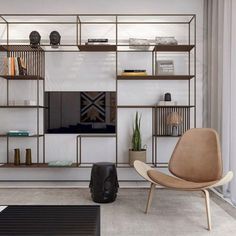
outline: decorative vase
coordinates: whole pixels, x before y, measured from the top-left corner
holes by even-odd
[[[134,161],[138,160],[143,162],[146,163],[146,149],[141,149],[141,151],[133,151],[131,148],[129,151],[129,160],[130,166],[133,166],[134,165]]]
[[[26,153],[25,164],[27,165],[31,165],[32,163],[31,153],[31,149],[26,149]]]
[[[20,165],[20,149],[16,148],[18,149],[14,149],[14,165]]]

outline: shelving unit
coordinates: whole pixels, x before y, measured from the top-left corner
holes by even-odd
[[[28,137],[10,137],[5,134],[0,135],[0,138],[7,138],[7,153],[9,154],[9,140],[13,138],[35,138],[37,141],[37,162],[30,167],[22,165],[19,167],[9,163],[9,156],[7,158],[7,163],[0,168],[14,168],[44,168],[48,167],[45,152],[45,134],[39,131],[39,110],[47,108],[39,100],[40,93],[44,94],[45,90],[45,52],[61,53],[66,52],[76,52],[87,53],[105,52],[115,54],[115,90],[118,96],[118,85],[124,81],[131,81],[135,87],[135,81],[147,81],[146,87],[149,87],[148,81],[170,81],[185,81],[188,89],[188,103],[176,106],[158,106],[155,104],[142,105],[142,104],[133,105],[119,104],[116,95],[116,114],[119,109],[151,109],[152,113],[152,157],[151,164],[155,167],[166,167],[167,163],[158,162],[157,151],[157,145],[158,139],[163,137],[167,138],[172,136],[168,135],[165,130],[166,124],[166,116],[171,112],[180,112],[183,116],[183,124],[181,130],[182,133],[192,127],[196,127],[196,15],[192,14],[136,14],[132,15],[124,14],[58,14],[52,15],[48,14],[34,15],[16,15],[6,14],[0,16],[0,26],[6,26],[6,33],[5,40],[0,46],[0,53],[5,53],[6,57],[15,56],[23,57],[26,62],[28,74],[27,76],[16,76],[0,75],[0,78],[5,79],[7,83],[7,104],[0,106],[1,109],[36,109],[37,115],[36,134]],[[186,38],[185,43],[177,45],[157,45],[152,42],[147,50],[138,50],[130,49],[128,43],[121,40],[119,32],[119,27],[126,25],[141,26],[150,25],[161,26],[165,25],[182,26],[187,26]],[[53,25],[73,26],[75,29],[74,35],[70,42],[64,42],[57,48],[52,48],[44,39],[38,48],[33,48],[30,46],[27,38],[16,44],[10,34],[10,27],[16,25],[33,25],[35,24],[42,26]],[[146,76],[122,76],[119,72],[119,58],[120,54],[125,52],[136,53],[149,52],[152,60],[151,65],[152,69],[150,74]],[[37,91],[37,105],[33,106],[9,106],[9,96],[10,84],[17,80],[28,81],[32,80],[36,81]],[[188,74],[162,75],[157,75],[156,61],[159,53],[187,53]],[[114,27],[114,36],[109,45],[86,45],[83,33],[84,27],[89,25],[108,26]],[[76,162],[70,167],[91,168],[91,163],[82,162],[81,155],[78,150],[78,144],[81,144],[81,138],[88,138],[92,135],[78,134],[76,141]],[[116,134],[110,136],[116,139],[116,164],[118,168],[129,168],[128,163],[122,163],[118,158],[118,144],[119,134],[117,131],[118,123],[116,119]],[[43,140],[43,159],[41,164],[39,158],[39,141],[41,137]],[[95,134],[91,137],[103,138],[108,136],[104,135]],[[39,92],[39,86],[41,82],[43,89]]]
[[[40,160],[39,155],[40,149],[39,145],[41,137],[43,141],[43,160],[45,160],[45,153],[44,149],[45,145],[45,139],[44,134],[41,134],[39,127],[39,115],[40,109],[46,108],[42,105],[44,104],[40,105],[39,96],[40,96],[40,83],[43,83],[43,91],[41,91],[43,95],[45,86],[44,80],[45,58],[44,50],[40,47],[34,48],[28,45],[9,45],[9,27],[8,25],[7,36],[7,45],[0,45],[0,53],[2,53],[7,57],[21,57],[25,61],[27,69],[27,75],[16,75],[12,76],[6,75],[0,75],[0,78],[5,79],[7,83],[6,105],[0,105],[0,109],[29,109],[36,110],[36,129],[35,134],[27,136],[10,136],[6,134],[1,134],[0,137],[2,138],[6,138],[7,145],[7,160],[6,164],[0,167],[18,167],[11,163],[10,164],[9,151],[9,146],[11,141],[12,143],[14,139],[22,139],[35,138],[37,145],[37,152],[36,150],[37,155],[36,160],[37,158],[37,164],[33,164],[32,167],[36,167],[40,164]],[[37,92],[36,97],[37,95],[36,105],[9,105],[9,95],[11,88],[11,83],[14,83],[16,81],[36,81],[36,88]],[[24,165],[20,165],[20,167],[24,167]]]

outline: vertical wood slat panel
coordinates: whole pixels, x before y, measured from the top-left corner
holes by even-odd
[[[190,129],[190,107],[157,107],[156,110],[157,108],[156,114],[157,112],[156,123],[157,121],[156,128],[156,135],[159,136],[170,136],[172,135],[168,132],[168,128],[167,117],[172,114],[171,113],[175,112],[176,113],[181,117],[182,121],[180,125],[178,126],[179,128],[179,134],[181,135],[189,129]]]

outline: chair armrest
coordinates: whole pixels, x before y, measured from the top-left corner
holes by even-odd
[[[148,165],[147,164],[137,160],[134,163],[134,167],[136,171],[137,171],[139,175],[148,181],[154,184],[158,184],[156,183],[152,180],[150,178],[147,173],[149,169],[150,170],[154,168],[152,168]]]
[[[209,187],[214,187],[221,186],[226,184],[232,180],[233,176],[234,175],[232,171],[229,171],[225,176],[216,183]]]

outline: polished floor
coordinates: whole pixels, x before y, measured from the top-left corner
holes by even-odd
[[[138,189],[119,189],[118,199],[113,203],[101,205],[101,222],[102,236],[147,236],[166,236],[180,236],[193,235],[202,236],[206,235],[223,236],[232,236],[236,235],[236,221],[235,216],[236,209],[221,200],[213,195],[211,200],[212,222],[212,232],[206,231],[206,220],[204,200],[201,193],[179,192],[170,190],[160,189],[156,190],[151,209],[147,216],[144,212],[148,189]],[[0,205],[37,204],[54,204],[63,205],[94,204],[91,200],[88,188],[74,189],[8,189],[2,188],[0,191]]]

